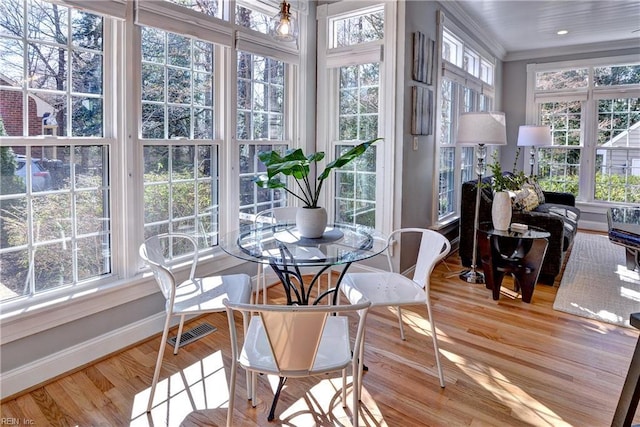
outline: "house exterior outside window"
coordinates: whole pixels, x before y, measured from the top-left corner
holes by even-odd
[[[541,186],[546,190],[571,192],[580,202],[601,203],[640,203],[640,65],[634,57],[616,57],[558,63],[532,64],[527,67],[527,116],[531,121],[550,126],[552,130],[552,146],[538,148],[539,161],[537,173]]]
[[[105,57],[114,48],[105,36],[111,29],[110,21],[94,13],[81,11],[52,3],[17,0],[6,0],[0,6],[0,160],[2,165],[0,191],[0,301],[27,298],[67,288],[78,283],[108,278],[113,271],[111,252],[112,248],[111,187],[109,169],[112,153],[114,117],[106,108],[111,100],[109,79],[113,74]]]

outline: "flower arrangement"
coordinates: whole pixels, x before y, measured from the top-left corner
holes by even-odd
[[[514,191],[520,189],[527,180],[527,178],[523,171],[516,171],[516,167],[520,152],[520,148],[518,148],[516,154],[511,175],[503,175],[503,171],[500,163],[497,157],[497,153],[495,150],[492,155],[493,163],[488,165],[493,175],[490,184],[494,192],[507,191]]]
[[[311,163],[316,164],[325,158],[325,152],[318,152],[305,156],[302,149],[288,150],[283,157],[276,151],[269,151],[258,154],[258,158],[267,166],[267,174],[256,177],[254,181],[260,188],[277,189],[283,189],[287,192],[303,202],[304,206],[308,208],[317,208],[319,196],[325,179],[329,176],[332,169],[342,167],[366,152],[369,146],[383,138],[376,138],[353,147],[335,160],[329,163],[318,177],[316,183],[312,186],[309,176],[311,169]],[[289,189],[286,182],[288,176],[293,177],[298,189],[297,193]],[[280,178],[280,173],[286,177],[284,183]]]

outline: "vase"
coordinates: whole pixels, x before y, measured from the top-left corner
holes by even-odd
[[[304,207],[303,208],[299,208],[296,214],[296,226],[301,237],[310,238],[318,238],[323,236],[327,223],[327,213],[325,208],[319,207],[316,208]]]
[[[512,206],[510,197],[508,192],[504,191],[501,191],[494,194],[491,213],[492,213],[492,217],[493,229],[502,231],[508,230],[512,216]]]

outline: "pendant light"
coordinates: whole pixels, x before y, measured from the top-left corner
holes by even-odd
[[[296,41],[298,34],[298,30],[297,21],[290,12],[290,4],[283,0],[281,4],[279,13],[274,16],[271,22],[270,29],[270,35],[277,40],[287,42]]]

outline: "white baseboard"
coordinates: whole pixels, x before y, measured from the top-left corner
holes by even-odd
[[[140,321],[69,348],[10,371],[2,373],[2,386],[0,390],[0,400],[32,387],[52,379],[67,372],[71,371],[147,338],[162,331],[166,313],[162,312]]]

